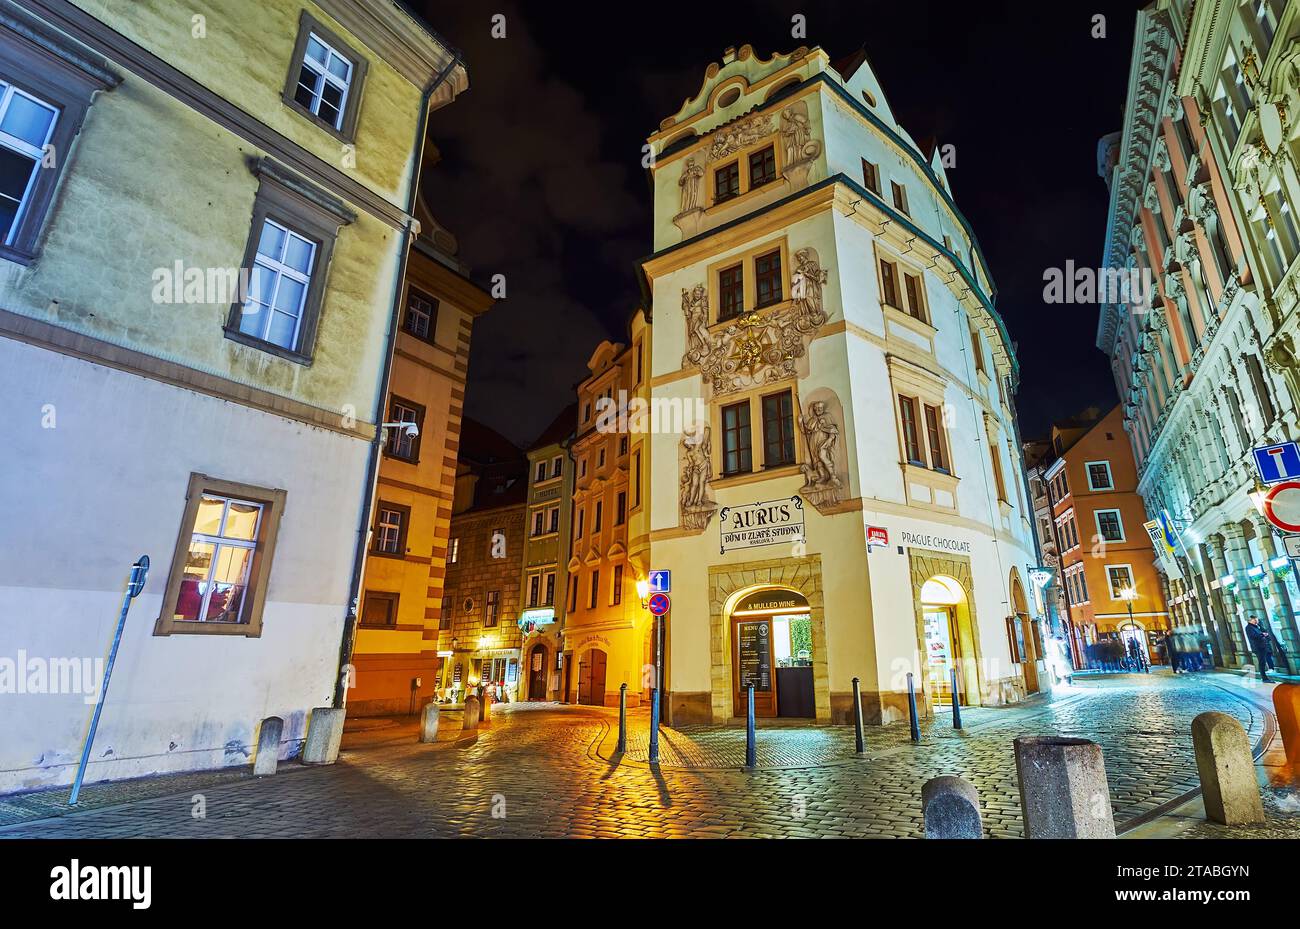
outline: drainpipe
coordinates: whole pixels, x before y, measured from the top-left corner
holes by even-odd
[[[340,709],[346,705],[348,680],[344,672],[352,659],[369,529],[377,486],[379,465],[383,443],[383,431],[380,426],[385,418],[405,280],[412,234],[412,219],[403,231],[398,270],[391,305],[384,361],[379,382],[374,417],[376,432],[371,444],[362,501],[345,622],[341,639],[333,699],[333,706]],[[417,199],[419,179],[425,145],[429,109],[433,95],[464,58],[459,50],[453,49],[451,60],[423,91],[414,148],[415,157],[410,172],[406,213],[413,217]]]

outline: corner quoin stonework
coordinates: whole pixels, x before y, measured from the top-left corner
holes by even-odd
[[[712,719],[697,722],[725,723],[734,717],[731,642],[729,619],[725,614],[726,602],[735,594],[750,588],[770,586],[790,589],[803,595],[809,601],[814,657],[813,663],[816,721],[830,722],[830,695],[820,555],[810,554],[803,558],[782,558],[709,567],[711,682]],[[682,719],[676,724],[695,723],[695,719]]]

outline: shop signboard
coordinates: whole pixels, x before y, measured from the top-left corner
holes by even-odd
[[[723,507],[719,513],[720,543],[721,554],[733,550],[759,547],[768,545],[801,543],[805,542],[805,524],[802,497],[795,495],[791,497],[736,506]]]
[[[752,685],[756,692],[767,692],[771,690],[772,682],[772,647],[771,624],[769,620],[739,623],[738,638],[740,688],[743,691]]]

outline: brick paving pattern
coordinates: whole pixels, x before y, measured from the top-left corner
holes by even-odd
[[[127,793],[94,809],[43,819],[52,804],[33,806],[28,821],[0,829],[0,837],[382,837],[919,837],[921,783],[943,773],[964,775],[980,789],[989,835],[1010,838],[1022,834],[1011,740],[1015,735],[1056,733],[1096,739],[1104,747],[1117,821],[1130,820],[1171,801],[1196,784],[1189,736],[1191,719],[1199,712],[1218,709],[1238,717],[1256,740],[1264,730],[1264,716],[1251,701],[1205,677],[1119,676],[1091,681],[1055,701],[966,714],[967,730],[954,732],[945,716],[926,724],[922,743],[911,745],[906,724],[868,730],[869,754],[854,758],[852,729],[760,729],[760,769],[738,771],[737,747],[743,762],[744,731],[707,728],[664,733],[665,762],[658,771],[637,760],[647,736],[645,714],[634,715],[630,751],[625,758],[612,757],[617,713],[578,707],[494,707],[492,723],[471,743],[430,746],[399,744],[344,752],[338,764],[255,779],[244,775],[191,782],[173,778],[89,788],[90,803],[124,789]],[[203,797],[205,817],[193,817],[196,794]]]

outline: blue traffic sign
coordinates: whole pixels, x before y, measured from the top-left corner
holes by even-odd
[[[668,570],[650,570],[648,577],[649,590],[653,593],[671,593],[671,572]]]
[[[649,611],[656,616],[661,616],[669,611],[671,604],[670,598],[667,594],[657,593],[650,598],[648,604]]]
[[[1295,442],[1283,442],[1277,444],[1255,448],[1253,452],[1261,481],[1266,485],[1288,480],[1300,479],[1300,449]]]

